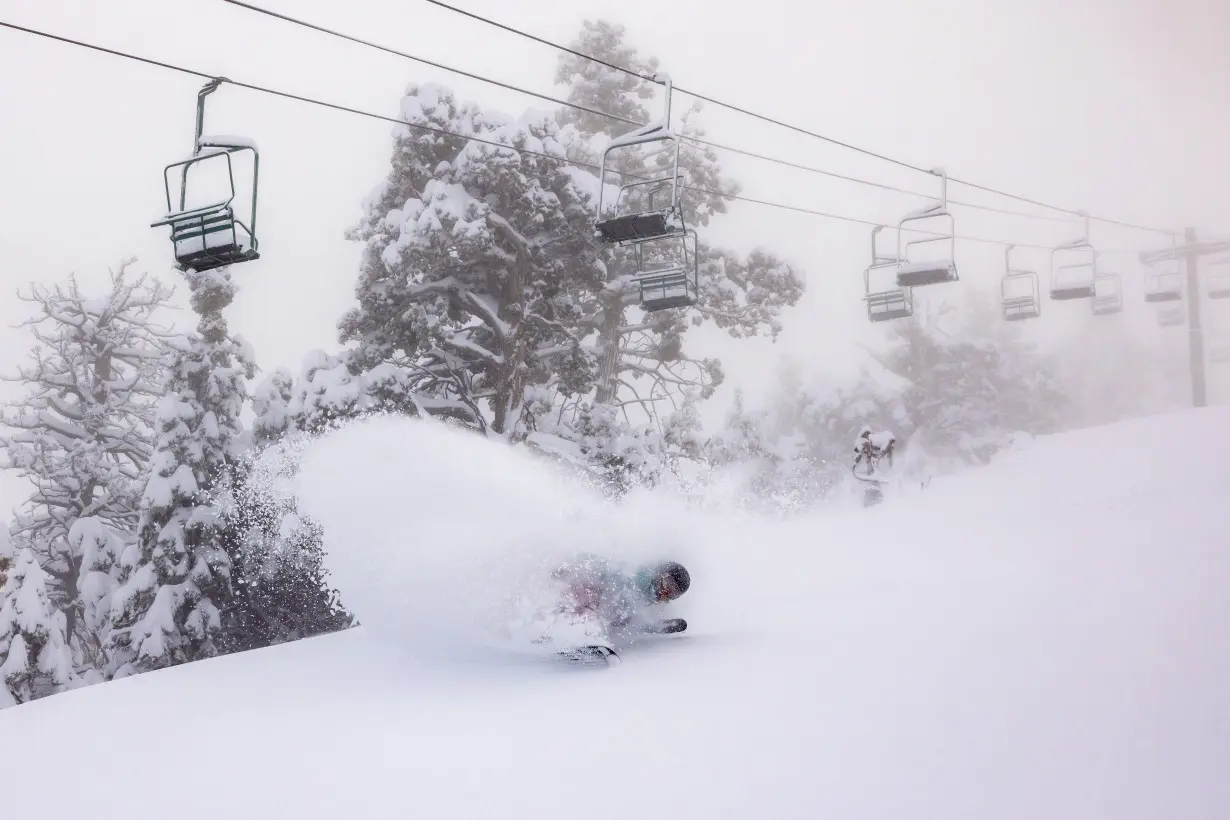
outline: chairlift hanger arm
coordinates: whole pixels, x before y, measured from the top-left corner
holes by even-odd
[[[1189,255],[1199,256],[1230,251],[1230,241],[1209,241],[1186,245],[1182,248],[1175,248],[1151,251],[1143,251],[1139,253],[1139,260],[1145,264],[1151,264],[1161,261],[1166,261],[1185,258]]]

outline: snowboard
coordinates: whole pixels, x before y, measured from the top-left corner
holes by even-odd
[[[616,650],[608,646],[600,645],[586,645],[556,652],[557,657],[570,664],[586,667],[607,667],[616,665],[622,661]]]

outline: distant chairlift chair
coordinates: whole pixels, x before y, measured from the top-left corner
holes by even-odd
[[[696,303],[698,295],[697,235],[685,225],[682,204],[682,178],[679,171],[681,140],[669,129],[672,86],[670,75],[659,73],[652,78],[665,86],[663,118],[610,141],[602,156],[595,236],[603,242],[615,246],[631,246],[636,264],[636,278],[639,285],[641,306],[648,311],[690,306]],[[621,184],[608,216],[606,190],[606,175],[609,156],[614,152],[657,141],[673,143],[670,175]],[[664,206],[655,206],[655,195],[668,186],[670,190],[669,202]]]
[[[948,179],[944,170],[936,168],[930,172],[941,178],[941,197],[938,202],[907,215],[898,222],[898,236],[897,253],[898,263],[896,280],[898,287],[907,288],[936,284],[955,282],[959,279],[955,263],[955,222],[948,210],[947,189]],[[936,218],[947,219],[948,230],[940,235],[917,239],[902,243],[902,233],[907,223]],[[947,242],[949,251],[946,259],[923,261],[911,261],[910,249],[915,246],[936,242]]]
[[[1181,301],[1183,297],[1183,276],[1182,265],[1177,252],[1177,240],[1172,236],[1172,248],[1175,258],[1156,263],[1160,265],[1166,262],[1171,262],[1175,265],[1174,270],[1162,269],[1151,271],[1147,274],[1144,300],[1149,303],[1164,303]]]
[[[1013,268],[1010,257],[1014,245],[1008,245],[1005,250],[1005,274],[1001,283],[1001,302],[1003,317],[1006,321],[1018,321],[1041,316],[1040,286],[1037,272]]]
[[[1163,308],[1158,310],[1157,315],[1157,322],[1160,327],[1175,327],[1185,324],[1186,320],[1186,313],[1182,305],[1176,305]]]
[[[1210,262],[1210,270],[1207,290],[1209,299],[1223,299],[1230,298],[1230,257]]]
[[[881,257],[878,253],[876,240],[878,233],[886,226],[876,226],[872,232],[872,260],[870,266],[864,270],[865,300],[869,321],[875,323],[909,317],[913,315],[913,305],[912,290],[895,286],[897,270],[900,262],[896,257]],[[891,284],[882,282],[885,273],[890,273],[892,277]]]
[[[1052,249],[1051,256],[1051,268],[1050,299],[1058,301],[1089,298],[1095,297],[1098,253],[1088,241],[1089,231],[1089,216],[1082,211],[1084,221],[1084,235],[1078,239]],[[1062,264],[1057,264],[1059,254],[1065,254],[1072,260]]]
[[[215,78],[203,86],[198,95],[193,157],[168,165],[164,170],[164,182],[166,190],[167,215],[150,226],[170,225],[177,269],[203,271],[259,259],[256,226],[259,156],[255,143],[240,137],[203,136],[205,98],[227,80]],[[191,166],[220,157],[226,162],[229,193],[223,200],[202,206],[187,207],[188,173]],[[235,216],[232,204],[236,194],[231,154],[251,150],[253,158],[251,205],[251,215],[247,225]],[[180,169],[178,208],[173,204],[170,171]]]
[[[1094,285],[1094,293],[1091,303],[1091,312],[1096,315],[1109,315],[1121,312],[1123,307],[1122,290],[1122,278],[1116,273],[1100,273],[1095,276]]]

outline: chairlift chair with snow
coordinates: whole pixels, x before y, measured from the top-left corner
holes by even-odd
[[[1177,255],[1177,240],[1172,236],[1172,247],[1175,251],[1175,258],[1158,262],[1158,269],[1149,271],[1146,275],[1145,301],[1151,303],[1162,303],[1180,301],[1183,297],[1183,281],[1182,264]],[[1172,262],[1174,269],[1168,269]]]
[[[913,315],[912,289],[896,287],[896,276],[899,260],[895,257],[883,257],[878,254],[877,245],[877,234],[886,226],[876,226],[872,232],[872,262],[864,271],[865,301],[869,320],[874,323],[909,317]]]
[[[897,253],[898,263],[896,280],[898,287],[908,288],[959,281],[955,260],[955,222],[948,210],[947,189],[948,179],[944,170],[937,168],[930,172],[941,179],[941,196],[939,201],[903,217],[898,224],[898,238]],[[902,231],[908,223],[938,218],[947,220],[948,230],[937,235],[911,240],[902,244]],[[911,248],[928,243],[947,243],[948,254],[945,259],[915,260],[910,257]]]
[[[1001,303],[1003,318],[1008,321],[1020,321],[1026,319],[1040,317],[1041,311],[1040,286],[1038,275],[1033,271],[1013,268],[1010,255],[1015,245],[1008,245],[1005,250],[1005,274],[1001,281]]]
[[[697,237],[695,230],[687,230],[676,248],[672,248],[673,253],[660,261],[654,261],[654,255],[646,253],[649,243],[637,243],[633,249],[638,273],[636,279],[639,287],[641,307],[649,312],[694,305],[698,298],[698,278]]]
[[[151,227],[170,225],[177,269],[204,271],[259,258],[256,228],[259,154],[253,142],[242,137],[226,136],[203,136],[205,100],[226,79],[214,77],[198,91],[194,152],[190,158],[168,165],[164,170],[167,212],[163,218],[152,223]],[[228,192],[221,200],[199,206],[188,206],[188,172],[193,167],[210,161],[224,161]],[[236,195],[232,154],[249,150],[252,154],[251,214],[247,225],[235,215],[233,204]],[[179,168],[179,187],[178,206],[173,203],[171,171]]]
[[[1084,232],[1081,237],[1071,242],[1058,246],[1051,251],[1051,267],[1050,298],[1057,301],[1090,298],[1095,295],[1096,285],[1098,251],[1088,242],[1089,230],[1089,218],[1087,213],[1080,212],[1084,219]],[[1059,259],[1065,257],[1067,261],[1058,265]]]
[[[685,226],[682,201],[682,176],[680,172],[681,140],[670,128],[671,100],[673,84],[669,74],[657,73],[652,80],[664,86],[664,109],[662,118],[612,140],[603,152],[600,167],[595,236],[606,245],[632,246],[637,267],[636,277],[640,286],[642,307],[649,311],[693,305],[698,299],[696,234]],[[667,142],[669,155],[668,172],[664,175],[620,184],[613,203],[607,195],[606,176],[612,155],[653,142]],[[664,250],[665,245],[677,262],[666,267],[654,268],[650,261]],[[646,243],[656,243],[660,246],[646,254]],[[667,194],[665,202],[658,200],[663,193]]]
[[[1109,315],[1121,312],[1123,307],[1122,290],[1122,278],[1116,273],[1098,273],[1094,281],[1094,292],[1091,302],[1091,312],[1096,315]]]

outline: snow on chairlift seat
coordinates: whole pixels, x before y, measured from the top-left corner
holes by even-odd
[[[1097,271],[1098,251],[1088,243],[1089,221],[1088,215],[1081,211],[1084,221],[1084,231],[1081,238],[1052,249],[1049,293],[1050,299],[1057,301],[1090,298],[1095,297]],[[1056,255],[1063,252],[1088,254],[1088,258],[1056,266]]]
[[[1160,303],[1177,301],[1182,299],[1182,275],[1177,272],[1154,273],[1150,278],[1145,293],[1145,301],[1149,303]]]
[[[897,267],[896,283],[899,288],[909,288],[954,282],[959,280],[955,262],[955,221],[948,209],[947,189],[948,175],[939,167],[928,172],[941,179],[940,200],[906,215],[897,224]],[[942,232],[924,231],[927,235],[921,238],[904,241],[904,232],[908,223],[933,219],[947,219],[947,229]],[[910,249],[915,246],[934,243],[946,243],[948,252],[947,258],[924,261],[911,259]]]
[[[1118,274],[1104,273],[1095,277],[1091,309],[1095,315],[1108,315],[1121,312],[1123,306],[1122,295],[1122,281]]]
[[[681,197],[683,178],[680,172],[681,140],[670,128],[673,82],[669,74],[658,72],[651,80],[664,86],[662,118],[612,139],[603,152],[598,173],[598,195],[594,228],[596,237],[609,244],[635,243],[686,233]],[[635,212],[608,217],[606,176],[611,152],[638,147],[653,142],[665,142],[674,147],[669,149],[671,167],[663,176],[619,185],[613,210],[618,211],[620,203],[631,199],[630,194],[642,193],[639,189],[648,187],[647,207]],[[656,193],[663,188],[670,188],[669,203],[666,207],[655,207],[653,200]]]
[[[899,287],[915,287],[959,281],[954,261],[945,259],[930,261],[904,262],[897,267],[897,283]]]
[[[685,230],[681,206],[673,206],[663,209],[622,215],[597,222],[595,228],[601,239],[607,243],[618,244],[656,239],[682,234]]]
[[[1055,269],[1050,289],[1050,299],[1058,301],[1091,298],[1095,295],[1094,267],[1088,263],[1061,266]],[[1086,271],[1085,275],[1070,274],[1065,276],[1064,271]]]
[[[689,276],[689,269],[682,265],[672,269],[638,276],[637,281],[639,285],[641,306],[649,312],[680,307],[687,307],[696,303],[698,296],[697,282],[693,276]]]
[[[253,239],[244,224],[236,219],[229,202],[219,202],[186,211],[170,214],[155,224],[169,224],[177,264],[182,268],[203,271],[260,258]]]

